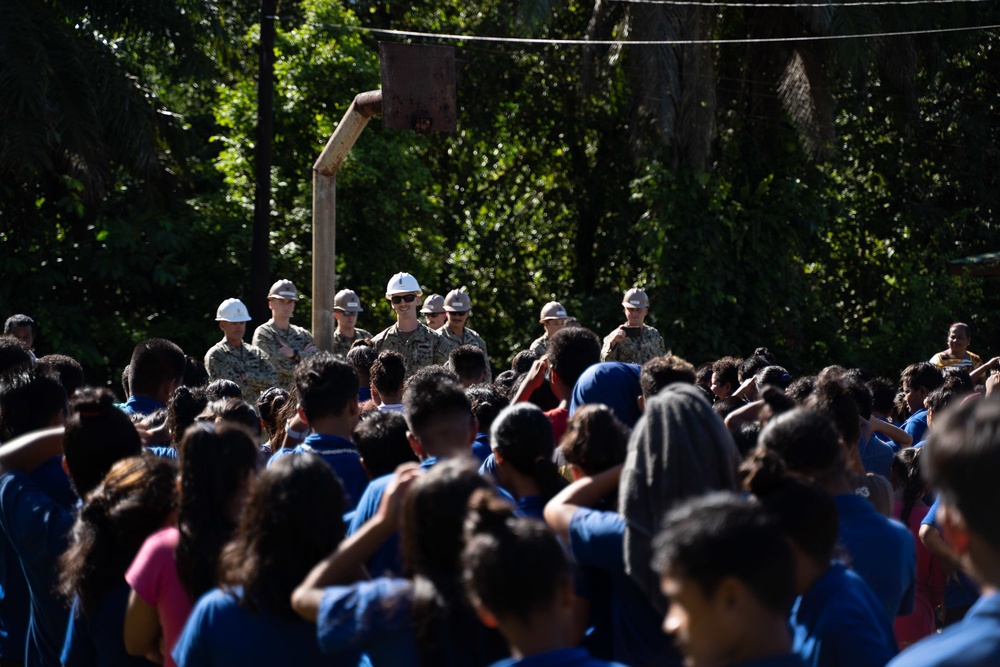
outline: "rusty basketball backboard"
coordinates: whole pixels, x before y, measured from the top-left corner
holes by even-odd
[[[450,47],[388,43],[379,43],[379,50],[381,66],[382,110],[384,126],[390,129],[414,130],[425,133],[430,131],[451,132],[456,131],[456,94],[454,49]]]

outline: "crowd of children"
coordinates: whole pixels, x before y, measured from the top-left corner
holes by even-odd
[[[337,355],[312,348],[303,333],[286,329],[297,293],[289,281],[278,281],[271,295],[276,316],[265,332],[285,361],[269,386],[214,377],[170,340],[150,339],[137,344],[124,378],[125,402],[106,389],[86,386],[78,363],[59,354],[35,358],[31,318],[12,319],[20,335],[0,338],[0,667],[165,665],[556,666],[837,667],[1000,666],[1000,493],[1000,407],[996,358],[984,363],[968,350],[970,329],[959,322],[949,329],[948,350],[903,369],[898,382],[834,365],[794,379],[767,348],[698,366],[643,344],[646,293],[631,289],[624,300],[627,323],[604,338],[562,321],[493,380],[482,345],[461,343],[471,299],[459,289],[444,298],[452,343],[445,363],[414,363],[403,326],[387,330],[399,349],[360,336]],[[397,274],[386,291],[403,324],[416,317],[419,292],[408,274]],[[216,370],[241,355],[243,321],[222,320],[228,341],[214,347]],[[640,364],[608,359],[630,347],[655,352]],[[353,293],[337,296],[343,309],[361,309]],[[225,315],[240,320],[244,312],[227,301]],[[566,309],[548,303],[549,322]]]

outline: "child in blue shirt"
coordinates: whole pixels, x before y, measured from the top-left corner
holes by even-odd
[[[670,512],[656,540],[654,566],[661,574],[661,589],[670,601],[663,628],[672,635],[692,664],[699,665],[725,665],[733,667],[804,667],[803,661],[793,652],[787,618],[795,597],[795,587],[792,550],[776,521],[757,503],[749,502],[732,493],[719,492],[687,501]]]
[[[305,667],[331,664],[323,654],[315,638],[315,627],[295,614],[290,603],[292,590],[319,560],[337,546],[344,534],[343,515],[344,493],[334,472],[317,456],[306,454],[282,459],[263,473],[250,493],[235,538],[221,555],[222,587],[214,589],[201,598],[195,606],[173,651],[174,661],[181,667],[264,664],[273,665],[285,664]],[[345,656],[345,664],[357,664],[357,654]]]
[[[492,424],[491,433],[491,444],[496,463],[496,474],[499,484],[515,498],[518,515],[543,520],[544,504],[568,484],[553,461],[554,443],[549,421],[541,409],[530,403],[517,403],[504,409]]]
[[[542,522],[516,517],[507,503],[488,490],[480,490],[471,497],[465,529],[465,546],[462,556],[463,579],[467,594],[480,619],[487,627],[498,628],[507,640],[513,657],[496,663],[492,667],[624,667],[618,663],[611,663],[592,658],[586,650],[569,646],[567,640],[573,620],[573,582],[565,552],[555,537]]]
[[[977,401],[969,401],[941,417],[928,441],[922,456],[928,481],[940,494],[936,520],[949,544],[965,566],[974,571],[982,583],[982,596],[970,609],[963,620],[913,645],[890,663],[890,667],[985,667],[1000,664],[1000,523],[996,518],[1000,512],[1000,495],[995,490],[1000,474],[1000,402],[988,398]]]

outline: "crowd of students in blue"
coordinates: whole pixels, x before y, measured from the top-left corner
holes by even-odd
[[[292,389],[271,388],[251,407],[231,382],[204,383],[196,364],[169,340],[150,339],[138,344],[129,363],[124,404],[106,389],[84,386],[80,364],[59,354],[38,359],[15,338],[0,337],[0,665],[414,665],[850,667],[1000,666],[1000,493],[1000,403],[992,395],[997,375],[977,386],[967,370],[919,362],[904,369],[900,385],[835,365],[794,381],[764,348],[745,360],[725,358],[698,368],[672,354],[638,365],[600,362],[600,340],[586,328],[573,327],[551,336],[544,359],[524,352],[490,385],[466,386],[450,367],[423,368],[402,383],[402,408],[379,409],[367,387],[372,364],[399,365],[392,352],[349,354],[346,361],[321,352],[299,364]]]

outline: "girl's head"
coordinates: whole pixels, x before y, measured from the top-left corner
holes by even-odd
[[[283,424],[279,418],[280,409],[284,406],[289,397],[289,392],[279,387],[272,387],[261,394],[257,402],[257,409],[263,426],[272,442],[283,429]]]
[[[552,461],[554,446],[551,423],[540,408],[530,403],[518,403],[505,409],[498,415],[491,428],[490,444],[497,459],[498,473],[504,485],[510,487],[509,480],[512,475],[520,475],[531,479],[538,486],[538,495],[548,500],[567,484]]]
[[[903,506],[900,516],[900,520],[907,525],[913,508],[921,498],[927,490],[927,484],[921,468],[921,458],[922,448],[906,448],[895,454],[893,459],[891,471],[892,482],[895,489],[902,489],[902,498]]]
[[[177,444],[187,428],[193,424],[208,402],[204,389],[181,386],[176,389],[167,405],[167,426],[172,442]]]
[[[215,424],[200,422],[188,429],[181,442],[179,451],[180,471],[180,507],[178,517],[180,536],[177,552],[177,568],[182,583],[193,601],[214,586],[219,552],[231,535],[257,461],[256,447],[249,433],[238,426],[226,423]]]
[[[251,490],[234,540],[225,549],[220,560],[220,576],[225,583],[244,588],[242,604],[254,612],[264,612],[291,619],[297,618],[290,606],[291,593],[315,564],[336,547],[344,536],[344,493],[340,481],[329,465],[315,454],[284,456],[262,474]]]
[[[852,447],[858,443],[860,437],[859,408],[851,393],[849,380],[844,376],[829,372],[823,372],[818,378],[813,394],[807,402],[806,406],[826,416],[835,426],[843,442]]]
[[[622,463],[625,458],[630,429],[620,421],[611,409],[602,404],[588,404],[578,409],[568,421],[566,429],[559,446],[567,463],[577,467],[585,475],[594,475]]]
[[[403,553],[407,571],[412,575],[455,577],[460,570],[459,559],[462,543],[462,528],[469,499],[477,489],[494,489],[479,473],[472,459],[459,458],[438,462],[429,472],[416,480],[405,498],[402,532]]]
[[[83,498],[99,484],[115,462],[128,457],[140,455],[142,449],[140,436],[128,416],[116,407],[114,394],[105,389],[84,388],[77,391],[71,405],[71,415],[66,423],[64,439],[64,455],[70,478],[78,495]]]
[[[758,446],[775,453],[782,459],[790,471],[813,478],[819,482],[824,483],[844,473],[844,463],[841,453],[840,437],[832,422],[819,412],[803,408],[797,408],[772,418],[761,432],[758,439]]]
[[[493,491],[480,490],[471,497],[465,525],[465,546],[462,556],[463,581],[467,595],[483,621],[489,626],[531,625],[535,613],[562,612],[568,615],[572,608],[572,588],[569,565],[563,548],[545,524],[531,519],[515,518],[509,505],[498,498]]]
[[[198,421],[210,421],[219,424],[225,422],[241,426],[252,436],[256,438],[261,435],[261,425],[259,416],[253,407],[242,399],[228,398],[210,402],[198,417]]]
[[[123,581],[124,574],[144,541],[149,535],[167,524],[176,508],[176,466],[172,460],[147,455],[125,458],[114,464],[103,481],[87,497],[73,528],[70,545],[60,560],[60,590],[69,600],[78,595],[84,613],[89,614],[98,606],[105,595]]]

